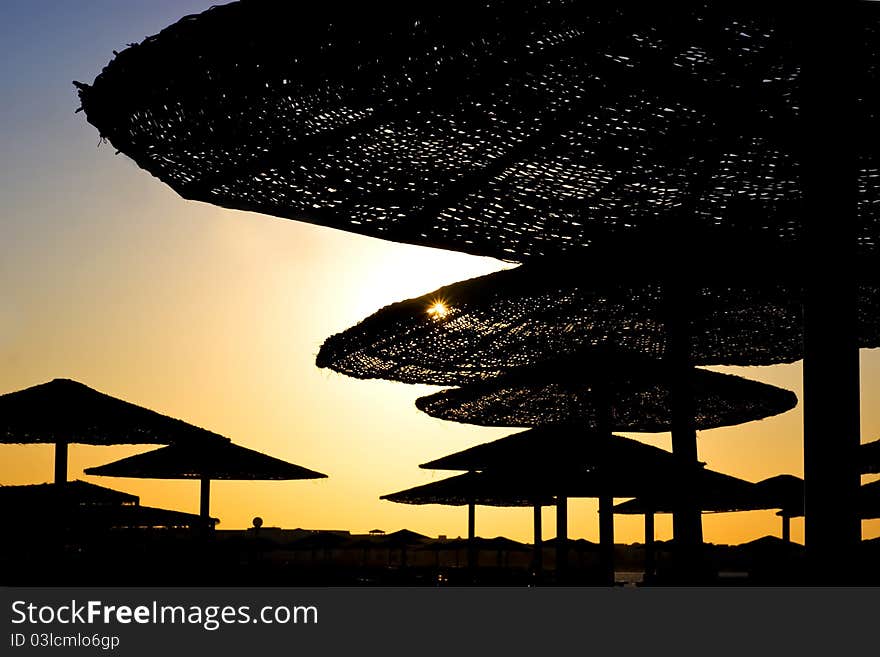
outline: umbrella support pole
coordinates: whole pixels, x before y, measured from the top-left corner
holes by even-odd
[[[67,483],[68,461],[68,443],[63,441],[59,441],[55,443],[54,466],[54,481],[56,485],[60,487]]]
[[[206,478],[202,478],[200,481],[200,516],[206,529],[210,523],[210,515],[209,511],[210,501],[210,479]]]
[[[654,514],[651,510],[645,513],[644,522],[644,544],[645,548],[644,565],[644,576],[643,581],[648,582],[652,579],[655,573],[655,541]]]
[[[614,528],[613,497],[607,496],[599,496],[599,532],[601,555],[601,564],[603,584],[610,585],[614,585],[615,580],[614,561]]]
[[[534,550],[533,561],[533,569],[535,576],[540,576],[543,568],[543,547],[542,512],[542,505],[536,504],[533,509]]]
[[[564,583],[567,578],[568,554],[568,528],[567,497],[560,495],[557,499],[556,509],[557,513],[556,523],[557,527],[556,536],[556,575],[557,583]]]
[[[679,280],[670,282],[666,287],[667,339],[667,351],[666,356],[670,371],[671,424],[672,450],[681,468],[680,483],[682,494],[679,502],[673,510],[673,530],[676,579],[685,584],[695,583],[699,576],[702,558],[702,517],[695,495],[698,458],[695,424],[695,409],[693,383],[693,366],[691,356],[691,333],[688,319],[693,298],[693,292],[685,282]]]
[[[786,515],[782,515],[782,541],[787,545],[791,543],[790,528],[790,516]]]
[[[802,274],[805,282],[803,388],[805,506],[805,533],[806,553],[812,584],[844,583],[845,565],[859,547],[862,533],[857,507],[860,479],[857,454],[860,441],[860,412],[857,279],[855,268],[857,249],[857,208],[858,180],[854,150],[855,134],[855,92],[846,71],[852,70],[853,44],[857,43],[854,10],[847,2],[829,5],[803,6],[801,97],[802,131],[801,181],[803,190],[804,254]]]
[[[615,582],[614,551],[614,532],[613,499],[612,495],[600,495],[598,500],[600,559],[601,584],[613,586]],[[597,430],[602,437],[607,436],[608,443],[613,440],[612,425],[612,406],[610,394],[605,385],[596,387],[597,407]]]
[[[468,502],[468,535],[467,558],[467,565],[472,574],[475,572],[477,565],[477,559],[475,539],[475,502]]]

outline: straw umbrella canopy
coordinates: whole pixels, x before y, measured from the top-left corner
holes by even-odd
[[[478,472],[470,472],[384,496],[380,499],[409,504],[440,504],[457,506],[466,505],[471,509],[476,505],[501,506],[546,506],[556,500],[572,497],[632,497],[658,490],[675,497],[689,495],[691,486],[685,486],[678,463],[668,452],[645,445],[646,451],[651,450],[651,456],[647,461],[623,464],[607,462],[585,467],[575,459],[565,467],[544,468],[521,463],[516,467]],[[699,491],[733,488],[741,489],[751,486],[749,482],[701,468],[694,480]],[[557,539],[567,539],[567,524],[563,515],[558,519]],[[565,542],[557,540],[557,567],[564,566]],[[474,538],[472,516],[469,525],[469,537]],[[668,462],[658,458],[663,454],[669,455]],[[542,542],[536,537],[535,546],[539,546]]]
[[[114,528],[152,528],[193,527],[201,522],[199,516],[170,510],[140,506],[138,496],[82,481],[76,480],[67,483],[62,487],[54,483],[23,485],[0,486],[0,504],[5,510],[7,521],[13,526],[26,522],[31,527],[56,513],[61,505],[64,510],[64,525],[77,529]]]
[[[173,445],[122,459],[111,463],[86,469],[86,474],[103,476],[156,479],[197,479],[201,481],[200,516],[204,519],[209,519],[210,493],[210,480],[291,480],[325,478],[327,475],[302,467],[232,443],[228,441],[197,445]]]
[[[0,443],[21,444],[55,444],[55,484],[63,484],[67,478],[67,444],[111,445],[130,444],[176,444],[199,445],[228,441],[224,437],[201,428],[97,391],[78,382],[66,379],[56,379],[49,382],[0,396]]]
[[[183,20],[117,55],[91,86],[77,83],[88,120],[119,149],[187,198],[299,219],[396,240],[521,260],[600,245],[606,237],[657,228],[672,259],[690,254],[704,233],[732,233],[754,254],[753,242],[802,244],[808,290],[805,388],[818,405],[805,416],[805,463],[813,482],[816,549],[825,572],[859,536],[855,518],[832,509],[852,501],[859,481],[850,466],[858,435],[858,378],[855,289],[849,267],[815,267],[815,262],[851,263],[855,252],[877,250],[876,148],[856,134],[877,115],[878,10],[873,3],[847,3],[834,7],[685,2],[659,8],[602,3],[431,2],[400,6],[319,6],[307,13],[282,1],[232,3]],[[681,289],[673,308],[687,308],[689,272],[675,278]],[[829,441],[835,429],[846,438]]]
[[[659,360],[668,353],[676,322],[682,318],[669,313],[662,274],[664,266],[655,256],[651,260],[657,264],[652,278],[633,273],[631,268],[566,259],[531,263],[447,285],[422,295],[384,307],[352,327],[326,339],[317,355],[316,364],[359,379],[375,378],[431,385],[462,385],[494,378],[521,367],[556,361],[566,364],[570,358],[584,359],[584,353],[595,354],[582,365],[610,369],[600,361],[603,349],[614,348],[618,359],[630,354]],[[689,361],[694,365],[766,365],[795,362],[803,357],[802,286],[781,276],[771,283],[761,273],[759,281],[732,281],[719,278],[695,285],[686,314]],[[864,348],[880,347],[880,286],[875,275],[865,270],[859,296],[859,345]],[[647,254],[636,254],[630,261],[645,261]],[[613,369],[613,359],[604,359]]]
[[[416,406],[433,417],[488,426],[578,426],[606,435],[614,430],[644,432],[673,431],[673,451],[682,466],[697,462],[696,431],[760,419],[789,410],[797,404],[796,396],[789,391],[735,377],[696,369],[690,377],[690,425],[693,431],[690,443],[682,444],[680,433],[676,435],[676,390],[673,377],[664,365],[607,352],[601,357],[567,359],[563,362],[553,361],[544,365],[519,368],[491,383],[475,384],[442,392],[417,400]],[[680,544],[689,546],[694,554],[676,553],[683,568],[696,567],[702,536],[698,507],[681,497],[681,506],[676,516],[675,535]],[[607,495],[600,497],[600,534],[605,560],[610,564],[613,560],[613,525],[612,498]],[[679,467],[682,477],[692,477],[692,470]],[[559,508],[560,518],[566,510]]]
[[[537,470],[550,470],[562,467],[578,467],[617,466],[635,469],[672,467],[676,462],[668,451],[632,439],[587,431],[578,426],[542,426],[513,434],[487,443],[483,443],[449,455],[421,464],[420,468],[432,470],[483,471],[515,471],[527,467]]]
[[[68,482],[64,487],[62,502],[70,507],[105,505],[138,505],[139,497],[131,494],[79,480]],[[59,485],[52,483],[37,484],[0,486],[0,505],[9,512],[15,512],[26,507],[49,507],[59,503]]]
[[[802,479],[787,473],[762,480],[748,487],[734,487],[700,490],[698,501],[701,511],[708,513],[724,513],[761,510],[779,509],[778,515],[782,517],[782,539],[786,542],[790,542],[790,518],[804,515],[804,483]],[[622,514],[639,514],[672,513],[675,507],[675,499],[658,491],[650,496],[633,499],[614,506],[614,512]]]
[[[407,504],[439,504],[468,507],[468,565],[473,569],[476,565],[475,538],[476,506],[515,507],[533,506],[536,515],[535,534],[535,543],[536,555],[541,543],[540,516],[540,507],[555,505],[555,497],[550,493],[532,490],[524,491],[522,487],[505,478],[483,476],[479,473],[471,472],[399,492],[381,496],[380,499]],[[536,567],[540,566],[536,559]]]
[[[521,427],[550,426],[580,426],[592,430],[606,428],[614,431],[647,432],[668,432],[673,426],[673,393],[667,380],[638,377],[615,381],[604,381],[586,372],[575,377],[588,382],[578,383],[561,374],[559,382],[518,384],[503,377],[496,383],[475,384],[441,391],[418,399],[415,406],[430,416],[457,422],[486,426]],[[697,369],[694,373],[694,429],[703,430],[755,421],[789,411],[797,405],[797,396],[791,391],[735,376]]]
[[[800,237],[799,96],[806,93],[797,36],[805,14],[759,4],[683,2],[661,9],[605,3],[431,2],[375,5],[329,3],[304,10],[281,0],[231,3],[182,20],[117,54],[91,85],[77,83],[87,119],[122,152],[186,198],[311,222],[383,238],[517,260],[585,248],[609,234],[634,232],[648,224],[679,224],[736,230],[783,242]],[[878,11],[860,5],[857,41],[865,46],[854,66],[860,97],[856,118],[871,117],[875,104]],[[862,228],[870,233],[879,188],[870,174],[876,155],[870,144],[858,142]],[[831,37],[831,22],[826,18],[822,36]]]

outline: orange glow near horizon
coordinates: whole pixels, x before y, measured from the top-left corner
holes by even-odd
[[[226,435],[237,443],[330,475],[326,480],[279,482],[214,482],[211,513],[221,519],[220,528],[248,528],[256,515],[268,526],[346,529],[360,533],[376,527],[391,531],[405,527],[430,535],[466,535],[466,511],[457,507],[401,505],[379,500],[378,496],[455,474],[418,469],[417,464],[521,430],[460,425],[431,418],[415,409],[413,400],[438,388],[353,379],[314,367],[314,359],[321,342],[383,306],[459,280],[511,266],[494,260],[380,241],[298,223],[185,202],[103,149],[127,194],[104,194],[102,218],[84,217],[81,232],[56,250],[52,238],[6,258],[14,279],[4,286],[3,331],[0,392],[17,390],[58,377],[73,378],[102,391]],[[784,472],[802,476],[801,407],[788,413],[745,425],[700,432],[698,455],[714,469],[754,481]],[[70,476],[141,495],[141,504],[197,512],[197,482],[84,477],[81,470],[152,448],[140,446],[98,447],[75,445],[70,448]],[[706,541],[735,544],[780,531],[780,519],[771,511],[704,516]],[[0,446],[4,451],[0,479],[5,484],[36,483],[52,479],[52,449],[47,446]],[[862,428],[865,442],[880,433],[880,351],[862,351]],[[480,508],[477,515],[478,534],[531,541],[531,510]],[[797,364],[758,368],[715,368],[800,391],[801,367]],[[570,505],[570,536],[598,539],[596,500],[573,500]],[[627,543],[643,541],[642,516],[617,516],[616,540]],[[669,434],[626,434],[669,450]],[[659,515],[656,525],[658,539],[671,537],[671,518]],[[545,537],[554,536],[554,512],[545,509]],[[865,538],[880,534],[878,520],[863,523]],[[802,542],[803,520],[793,520],[791,537]],[[31,266],[47,260],[49,251],[55,254],[51,270]]]

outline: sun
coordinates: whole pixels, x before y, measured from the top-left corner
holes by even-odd
[[[449,313],[449,306],[442,300],[436,300],[427,310],[427,314],[435,319],[444,319]]]

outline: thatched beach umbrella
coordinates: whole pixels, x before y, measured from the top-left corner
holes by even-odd
[[[652,377],[649,372],[607,381],[587,370],[580,374],[560,370],[556,381],[531,380],[527,377],[500,377],[497,381],[448,389],[418,399],[415,406],[432,417],[475,425],[513,427],[558,426],[580,426],[588,430],[599,430],[604,423],[609,430],[635,432],[663,432],[672,430],[674,394],[666,377]],[[693,374],[693,426],[696,431],[746,423],[783,413],[797,406],[797,396],[791,391],[736,376],[696,369]]]
[[[553,495],[546,492],[526,491],[514,482],[504,478],[486,477],[478,473],[470,472],[465,474],[434,482],[396,493],[381,496],[380,499],[409,504],[438,504],[468,507],[468,565],[472,570],[476,565],[475,538],[476,506],[517,507],[529,506],[535,508],[535,536],[534,541],[536,554],[541,545],[540,510],[542,506],[554,505],[556,501]],[[536,568],[540,569],[540,563],[536,558]]]
[[[688,2],[660,8],[601,3],[433,2],[377,6],[323,4],[304,12],[282,0],[232,3],[183,20],[117,55],[91,86],[77,83],[88,120],[119,149],[187,198],[309,221],[384,238],[519,260],[605,245],[608,235],[633,236],[651,228],[676,266],[706,244],[701,235],[736,236],[747,257],[755,257],[759,245],[796,244],[803,247],[806,300],[805,388],[813,406],[805,415],[805,459],[814,494],[815,547],[825,571],[858,536],[854,517],[833,510],[852,501],[859,482],[851,465],[858,435],[858,377],[855,286],[849,266],[857,250],[876,251],[877,148],[856,134],[877,115],[878,9],[871,3],[807,6]],[[676,313],[689,307],[691,270],[672,277],[669,305]],[[680,331],[673,353],[685,349],[687,334]]]
[[[75,381],[63,378],[0,396],[0,442],[14,444],[46,443],[55,445],[55,484],[63,484],[67,478],[67,450],[69,444],[110,445],[133,444],[186,444],[199,445],[229,440],[222,436],[156,412],[104,394]]]
[[[138,496],[82,481],[76,480],[60,486],[54,483],[23,485],[0,486],[0,505],[4,510],[6,522],[12,527],[33,529],[57,514],[62,508],[64,526],[80,530],[132,528],[136,529],[155,528],[190,527],[201,524],[200,516],[169,510],[141,506]]]
[[[700,491],[697,501],[702,512],[709,513],[724,513],[779,509],[778,515],[782,518],[782,541],[790,543],[790,518],[804,515],[804,483],[802,479],[788,474],[781,474],[760,481],[748,486],[711,488]],[[615,513],[628,514],[645,514],[646,518],[657,513],[672,513],[676,503],[674,496],[666,495],[662,490],[655,493],[624,502],[614,507]]]
[[[665,257],[655,253],[635,253],[632,260],[651,263],[654,273],[648,277],[625,266],[594,260],[559,259],[535,262],[446,285],[419,296],[388,305],[352,327],[326,339],[319,352],[316,364],[353,377],[438,385],[461,385],[486,381],[527,366],[544,366],[555,361],[572,370],[571,358],[580,360],[579,367],[613,372],[616,359],[643,357],[658,360],[669,352],[678,320],[665,306],[663,272]],[[783,276],[771,281],[760,270],[734,281],[721,275],[706,277],[698,271],[687,311],[688,357],[692,365],[765,365],[794,362],[803,358],[802,285]],[[880,346],[880,281],[866,268],[860,290],[859,345],[864,348]],[[613,349],[614,358],[603,353]]]
[[[636,462],[622,463],[596,458],[585,464],[575,457],[564,466],[546,467],[547,463],[520,463],[515,466],[463,474],[381,497],[399,503],[422,504],[469,505],[469,536],[473,537],[473,505],[512,506],[546,506],[554,500],[557,504],[557,569],[563,572],[566,566],[567,508],[564,501],[572,497],[593,497],[597,498],[632,497],[660,489],[670,496],[684,497],[686,493],[678,462],[669,452],[643,445],[650,457]],[[722,487],[748,487],[750,483],[720,473],[700,468],[693,485],[699,490],[712,490]],[[633,445],[625,448],[630,454],[637,453]],[[540,544],[539,536],[535,537],[536,549]]]
[[[417,400],[416,406],[434,417],[487,426],[563,426],[571,432],[578,426],[606,437],[612,431],[656,432],[675,430],[675,391],[666,366],[623,354],[604,352],[601,356],[571,358],[542,365],[518,368],[490,383],[475,384],[444,391]],[[691,423],[694,431],[748,422],[791,410],[797,403],[796,396],[789,391],[740,378],[696,369],[691,376],[692,390]],[[682,560],[698,560],[697,549],[703,541],[697,514],[692,532],[686,521],[696,513],[696,507],[681,499],[682,506],[676,518],[676,539],[694,548],[694,554],[686,557],[681,553]],[[612,498],[600,496],[600,534],[606,559],[610,563],[613,553]],[[682,453],[673,436],[673,449],[680,466],[697,463],[696,442],[691,452]],[[691,476],[687,467],[678,467],[683,477]],[[564,458],[569,452],[565,450],[559,454]]]
[[[810,12],[757,4],[684,2],[662,9],[611,3],[424,2],[413,5],[333,2],[304,11],[281,0],[232,3],[190,16],[117,54],[91,85],[77,83],[86,117],[117,148],[186,198],[311,222],[382,238],[510,259],[523,259],[588,248],[609,234],[637,232],[646,225],[736,231],[783,242],[800,238],[803,185],[798,176],[802,130],[799,111],[813,81],[804,69],[798,36],[809,24]],[[878,11],[861,5],[856,40],[864,47],[853,66],[862,96],[852,118],[870,117],[878,101],[870,92],[876,77]],[[869,174],[877,153],[869,144],[857,143],[864,201],[878,197],[878,184]],[[820,12],[822,37],[833,38],[836,13]],[[862,229],[869,231],[874,209],[869,202],[859,209]]]
[[[502,475],[507,472],[518,473],[525,467],[541,472],[565,471],[573,467],[609,469],[627,468],[629,476],[644,471],[647,477],[654,477],[657,470],[676,468],[680,465],[669,452],[634,440],[593,431],[586,431],[580,426],[543,426],[478,445],[418,466],[425,469],[479,471]],[[599,496],[599,533],[603,565],[609,578],[613,576],[614,523],[613,518],[613,491],[611,487]],[[547,492],[556,496],[557,523],[557,564],[565,564],[567,552],[564,541],[567,535],[567,497],[561,483],[558,487],[549,486]],[[540,550],[541,522],[541,507],[537,504],[534,509],[536,550]]]
[[[580,466],[614,472],[623,472],[604,494],[599,494],[599,534],[603,565],[613,575],[614,515],[613,497],[626,497],[613,492],[622,492],[620,478],[643,476],[646,482],[656,480],[657,472],[672,470],[681,474],[681,463],[667,451],[626,438],[594,432],[586,432],[579,426],[544,426],[476,446],[421,465],[424,469],[442,469],[499,472],[514,471],[525,466],[549,472]],[[719,489],[737,491],[742,495],[748,488],[742,481],[724,476],[716,476],[709,471],[702,471],[697,476],[693,487],[703,491]],[[646,554],[649,558],[653,556],[653,514],[646,514]],[[557,525],[565,529],[565,497],[557,491]],[[646,489],[671,496],[673,490],[668,486],[650,487]],[[676,503],[682,504],[682,482],[678,482]],[[565,538],[565,531],[557,532],[559,538]]]
[[[105,505],[138,505],[139,496],[78,480],[74,480],[64,484],[63,497],[59,501],[59,484],[51,483],[0,486],[0,505],[9,512],[16,512],[25,507],[33,507],[48,508],[62,502],[69,507],[75,507]]]
[[[201,481],[200,506],[200,516],[204,519],[209,519],[210,493],[210,480],[291,480],[325,478],[327,475],[296,465],[226,441],[208,443],[201,445],[174,445],[129,457],[104,465],[85,469],[86,474],[103,476],[158,479],[196,479]]]

